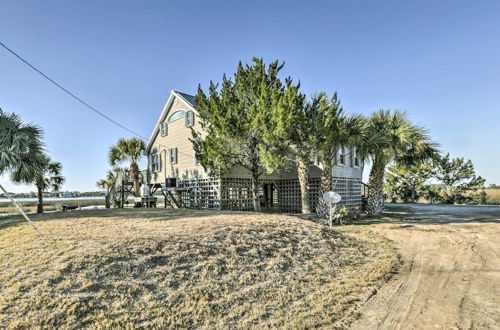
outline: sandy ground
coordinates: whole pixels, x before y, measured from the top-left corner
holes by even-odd
[[[398,275],[384,286],[366,302],[361,311],[362,317],[351,327],[355,329],[500,329],[500,207],[437,206],[425,205],[405,205],[395,207],[390,205],[388,215],[391,219],[402,219],[388,223],[370,225],[371,229],[382,234],[396,242],[404,262]]]

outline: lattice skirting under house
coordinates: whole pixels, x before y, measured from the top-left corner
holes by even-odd
[[[206,179],[186,180],[179,181],[178,188],[182,188],[177,192],[182,206],[188,208],[201,208],[246,211],[253,211],[252,188],[251,179],[245,178],[210,178]],[[276,180],[264,179],[259,181],[259,194],[261,198],[261,206],[264,211],[294,213],[300,212],[301,206],[300,185],[298,179],[292,179]],[[335,177],[333,184],[333,190],[339,193],[342,197],[340,204],[350,207],[361,206],[362,199],[361,180],[356,178]],[[313,177],[309,179],[311,205],[314,210],[321,195],[320,185],[321,181],[320,177]]]

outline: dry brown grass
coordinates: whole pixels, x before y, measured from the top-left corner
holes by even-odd
[[[15,216],[0,221],[0,325],[9,328],[207,328],[342,328],[357,317],[356,307],[394,271],[398,258],[389,241],[360,227],[345,227],[340,231],[290,216],[280,215],[156,209],[143,209],[86,211],[36,216],[38,227],[47,234],[45,238],[38,237],[31,228]]]
[[[500,204],[500,189],[484,189],[484,190],[487,194],[487,203],[492,204]]]

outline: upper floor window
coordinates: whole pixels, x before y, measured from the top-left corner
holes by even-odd
[[[160,170],[160,159],[159,155],[156,151],[152,154],[151,159],[151,168],[153,172],[161,171]]]
[[[180,110],[173,113],[173,114],[169,116],[167,122],[169,123],[179,119],[185,116],[185,112],[184,110]]]
[[[162,122],[160,125],[160,132],[161,136],[165,136],[168,135],[168,126],[166,122]]]
[[[178,157],[178,153],[177,148],[173,148],[169,149],[169,156],[170,164],[177,164]]]
[[[346,148],[342,147],[339,149],[338,158],[338,164],[340,165],[344,165],[346,164],[346,160],[345,149]]]
[[[186,127],[190,127],[194,125],[194,121],[195,115],[193,111],[187,111],[185,115],[185,125]]]
[[[352,150],[353,158],[353,165],[354,167],[358,167],[360,166],[360,162],[359,155],[357,153],[356,149],[354,149]]]

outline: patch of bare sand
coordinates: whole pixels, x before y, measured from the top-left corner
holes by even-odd
[[[404,262],[399,274],[391,281],[385,284],[377,294],[370,298],[361,310],[363,316],[351,327],[356,329],[500,329],[500,225],[497,221],[497,212],[488,218],[483,218],[481,222],[468,222],[467,218],[476,216],[472,214],[458,218],[452,211],[448,221],[442,221],[443,210],[439,209],[440,220],[432,225],[433,207],[422,210],[418,209],[420,215],[407,223],[403,221],[397,224],[382,224],[371,226],[372,230],[383,235],[396,242]],[[419,218],[424,224],[418,224]],[[483,213],[482,209],[477,210]]]

